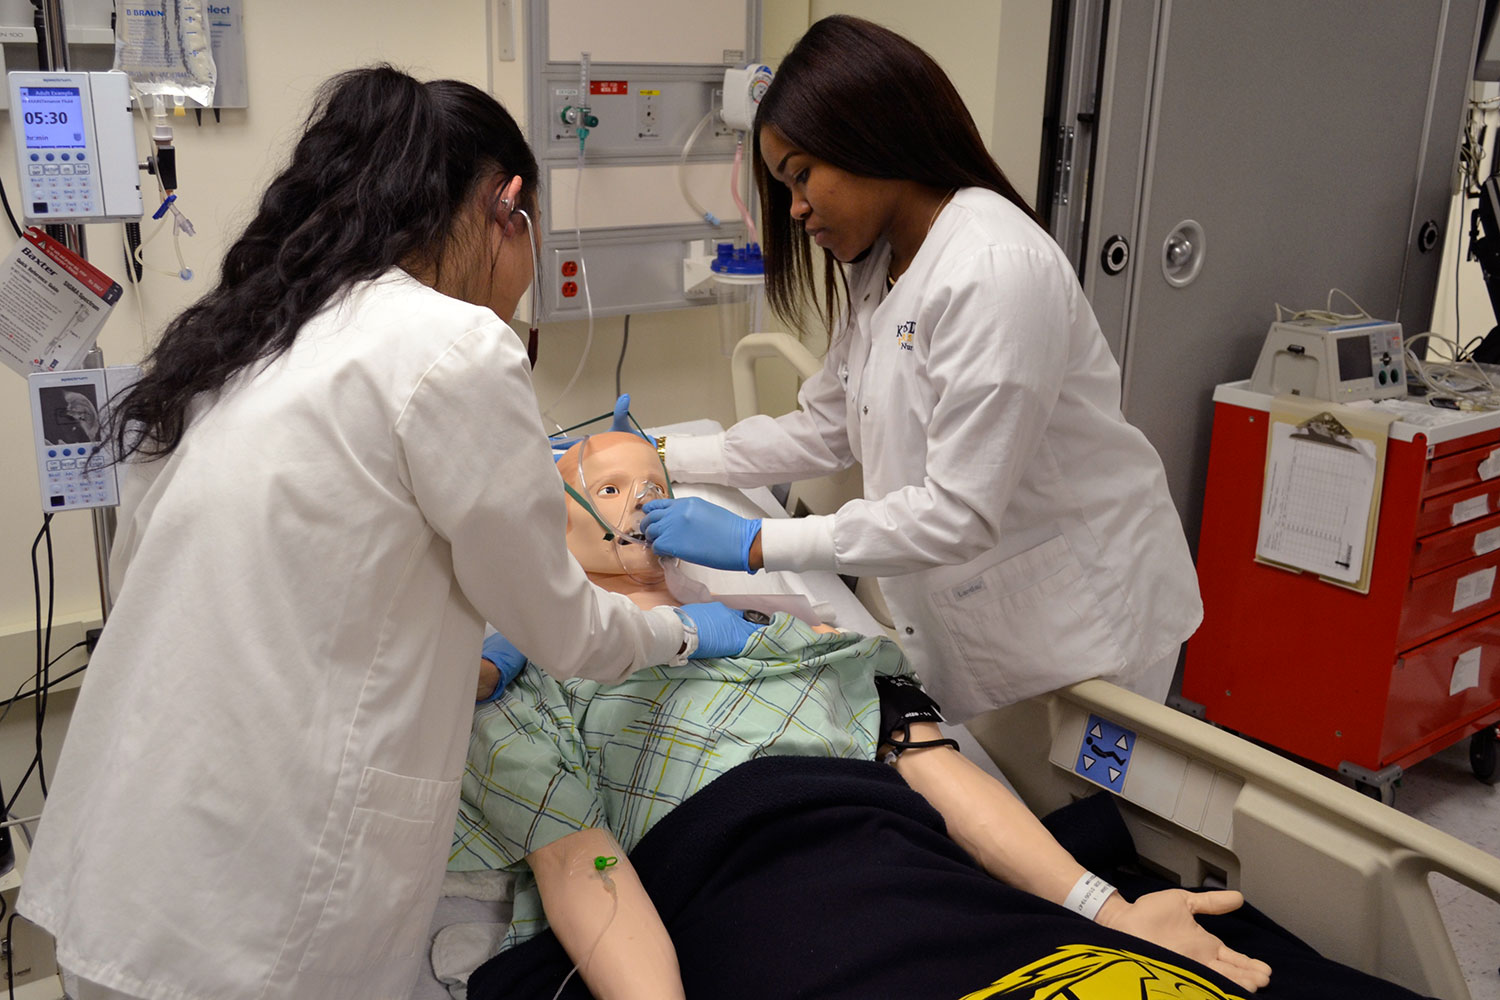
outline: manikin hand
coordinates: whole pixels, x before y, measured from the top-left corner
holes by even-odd
[[[1197,922],[1195,914],[1219,914],[1233,911],[1242,905],[1244,897],[1237,891],[1225,890],[1196,893],[1178,889],[1148,893],[1129,904],[1117,892],[1108,899],[1096,918],[1099,923],[1185,955],[1252,992],[1269,984],[1271,966],[1231,949]]]
[[[527,657],[497,631],[488,636],[482,644],[481,664],[476,701],[481,704],[495,700],[515,678],[527,662]]]

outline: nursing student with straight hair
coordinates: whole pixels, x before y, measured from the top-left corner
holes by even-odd
[[[832,336],[824,367],[801,388],[798,410],[780,417],[752,416],[719,435],[662,439],[665,460],[674,479],[751,486],[816,477],[862,462],[865,494],[830,515],[748,521],[696,498],[652,503],[643,528],[659,554],[726,569],[831,570],[879,579],[901,642],[930,692],[955,722],[1085,678],[1102,676],[1160,701],[1168,694],[1179,648],[1202,619],[1195,572],[1159,457],[1120,411],[1120,373],[1068,261],[989,154],[953,85],[932,58],[908,40],[864,19],[837,15],[816,22],[785,57],[755,119],[755,171],[763,206],[768,299],[779,316],[795,326],[806,309],[820,315]],[[820,288],[815,245],[827,265]]]
[[[75,709],[28,868],[19,911],[56,936],[59,964],[80,978],[78,999],[284,997],[354,1000],[407,996],[420,967],[454,824],[475,693],[473,657],[488,618],[547,672],[612,682],[644,666],[738,653],[754,628],[718,603],[646,610],[593,586],[565,549],[563,488],[547,447],[523,346],[505,323],[534,275],[529,225],[537,204],[538,165],[514,119],[492,98],[462,81],[422,82],[386,66],[348,72],[327,83],[285,167],[225,257],[219,284],[167,326],[117,419],[122,501],[112,569],[116,600]]]

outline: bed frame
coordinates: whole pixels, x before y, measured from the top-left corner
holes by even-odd
[[[1470,994],[1429,885],[1428,873],[1439,873],[1491,899],[1500,902],[1500,859],[1246,740],[1106,682],[1093,680],[973,719],[967,727],[1028,805],[1040,815],[1101,788],[1079,773],[1086,735],[1100,720],[1107,735],[1128,731],[1129,759],[1116,799],[1144,861],[1186,886],[1220,884],[1242,891],[1256,906],[1330,958],[1425,994],[1456,1000],[1470,1000]]]

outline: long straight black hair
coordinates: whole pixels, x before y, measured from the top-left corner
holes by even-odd
[[[804,306],[812,305],[831,334],[839,311],[840,293],[847,295],[843,269],[826,249],[823,296],[819,301],[810,239],[790,215],[791,192],[770,174],[761,157],[761,130],[772,127],[790,144],[842,170],[865,177],[915,181],[942,190],[979,186],[999,193],[1042,224],[989,153],[961,97],[941,67],[923,49],[887,28],[857,17],[836,14],[816,21],[784,58],[758,109],[754,124],[753,169],[762,204],[767,298],[776,314],[796,327],[801,325]]]
[[[472,85],[452,80],[420,81],[387,65],[344,72],[324,84],[286,167],[266,189],[254,218],[226,253],[217,286],[171,321],[146,360],[144,375],[115,411],[111,432],[119,455],[165,456],[181,442],[190,406],[199,395],[216,392],[241,369],[280,355],[292,345],[304,323],[351,284],[377,276],[398,263],[419,265],[439,275],[477,185],[496,176],[520,175],[523,204],[535,217],[538,165],[516,121],[497,101]]]

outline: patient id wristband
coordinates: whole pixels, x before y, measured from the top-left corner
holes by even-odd
[[[1090,872],[1085,872],[1077,881],[1063,903],[1064,907],[1080,914],[1090,920],[1096,920],[1100,910],[1109,896],[1117,891],[1115,887],[1100,877]]]

